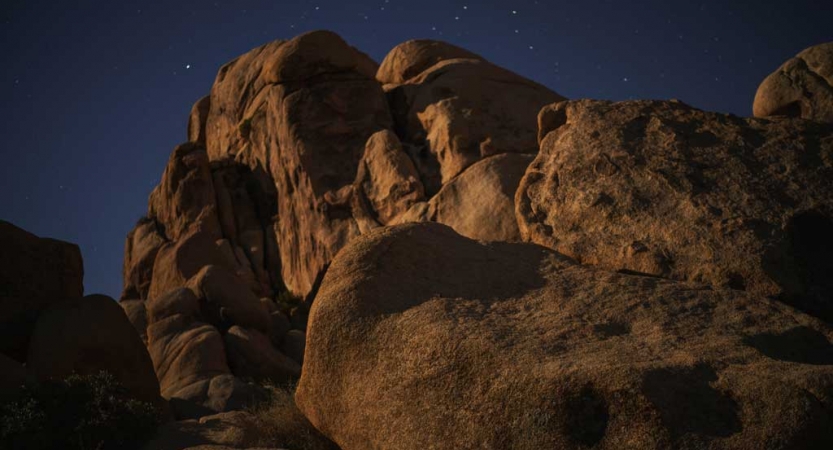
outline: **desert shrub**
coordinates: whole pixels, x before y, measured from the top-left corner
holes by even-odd
[[[247,118],[243,120],[238,124],[238,131],[241,137],[245,139],[248,139],[251,132],[252,126],[252,118]]]
[[[294,385],[281,386],[265,385],[270,394],[269,401],[261,403],[248,409],[252,422],[248,428],[252,432],[254,439],[251,445],[260,446],[285,448],[289,450],[338,450],[338,446],[329,440],[316,429],[312,425],[296,406],[293,393]]]
[[[159,413],[153,405],[130,397],[126,389],[109,373],[101,372],[88,376],[73,375],[63,380],[46,382],[33,386],[25,386],[16,399],[0,407],[0,448],[12,450],[23,449],[29,450],[52,449],[90,450],[131,449],[139,448],[154,432],[160,421]]]
[[[276,296],[275,301],[279,310],[283,312],[288,315],[292,308],[299,306],[303,302],[302,298],[296,296],[289,291],[283,291]]]

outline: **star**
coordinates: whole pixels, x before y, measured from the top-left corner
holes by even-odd
[[[621,80],[624,82],[628,82],[630,80],[626,77],[625,77]]]
[[[515,11],[514,9],[512,12],[513,15],[516,15],[517,13],[516,9]]]
[[[186,64],[185,68],[188,69],[190,69],[191,68],[190,64]]]

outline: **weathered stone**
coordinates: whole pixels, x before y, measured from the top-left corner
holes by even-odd
[[[587,100],[555,104],[541,111],[541,151],[527,171],[516,196],[517,217],[523,239],[550,247],[581,262],[611,269],[706,283],[715,286],[746,290],[758,296],[775,296],[811,314],[833,321],[833,260],[828,256],[833,250],[833,126],[796,119],[769,120],[749,119],[701,111],[678,102],[652,101],[608,102]]]
[[[410,40],[396,46],[385,57],[376,74],[377,80],[384,84],[402,84],[442,61],[454,59],[468,59],[485,61],[482,57],[464,49],[445,42],[423,39]]]
[[[442,60],[401,85],[386,87],[398,134],[412,152],[411,156],[420,172],[427,195],[433,195],[439,188],[476,161],[486,157],[502,153],[536,153],[538,149],[536,139],[536,116],[541,107],[565,98],[540,85],[481,59],[461,59]]]
[[[824,122],[833,123],[833,42],[814,46],[806,49],[785,63],[763,81],[756,93],[753,105],[753,113],[756,117],[779,116],[779,115],[805,118]]]
[[[412,162],[404,151],[396,135],[391,130],[383,130],[372,135],[366,144],[365,151],[356,176],[356,184],[372,210],[373,218],[381,224],[386,224],[400,214],[404,213],[415,203],[425,199],[424,190],[417,171]]]
[[[192,385],[205,382],[206,386],[203,391],[207,391],[207,384],[213,377],[230,373],[226,359],[222,337],[215,328],[200,321],[200,311],[198,299],[190,289],[180,288],[160,297],[155,297],[148,301],[148,347],[155,371],[159,380],[162,396],[166,398],[174,397],[189,400],[193,399],[204,400],[205,393],[197,388],[195,393]]]
[[[160,389],[148,351],[122,309],[113,299],[100,295],[92,295],[79,299],[75,299],[55,304],[41,314],[33,331],[26,362],[28,371],[39,380],[63,379],[75,373],[82,375],[94,374],[103,371],[110,373],[135,397],[148,402],[161,403]]]
[[[271,322],[269,336],[270,340],[275,348],[280,348],[283,343],[285,337],[292,328],[288,317],[282,312],[276,311],[270,314]]]
[[[528,165],[534,160],[534,155],[507,153],[486,158],[474,164],[443,186],[441,190],[427,202],[418,203],[391,223],[395,225],[399,223],[433,221],[450,226],[461,235],[474,239],[493,241],[521,241],[515,214],[514,195]]]
[[[165,244],[158,252],[154,265],[154,270],[148,296],[149,300],[161,296],[174,289],[185,286],[186,282],[200,271],[206,265],[224,266],[229,270],[233,270],[237,267],[228,267],[229,261],[218,246],[210,233],[197,230],[177,241]]]
[[[0,220],[0,285],[0,352],[20,362],[25,361],[29,339],[36,321],[41,311],[53,304],[72,298],[80,298],[83,294],[83,266],[80,250],[76,245],[52,239],[38,237],[5,221]]]
[[[282,383],[299,378],[301,369],[299,364],[277,350],[272,345],[268,337],[255,330],[251,330],[234,325],[225,335],[226,350],[230,366],[236,375],[243,377],[250,377],[257,380],[269,380],[276,383]]]
[[[198,228],[211,236],[215,240],[221,237],[220,225],[217,216],[216,195],[213,187],[211,173],[206,152],[202,146],[189,142],[176,147],[170,157],[160,183],[152,192],[149,198],[149,217],[153,218],[163,227],[165,235],[170,241],[178,241]]]
[[[233,325],[239,325],[255,329],[267,333],[269,326],[269,316],[260,301],[242,281],[230,272],[219,266],[210,265],[205,267],[187,282],[187,287],[199,298],[203,301],[202,309],[204,317],[208,318],[212,324],[223,330],[227,329]]]
[[[130,322],[145,345],[147,345],[147,314],[145,301],[140,299],[124,299],[119,301],[119,306],[121,306]]]
[[[199,100],[194,104],[190,113],[188,124],[188,140],[205,147],[206,143],[206,123],[210,108],[210,96],[205,96]]]
[[[425,449],[526,448],[642,448],[778,449],[824,448],[833,444],[833,406],[827,400],[833,392],[833,329],[780,303],[732,290],[715,291],[701,285],[616,273],[577,264],[546,248],[530,244],[484,243],[465,239],[443,225],[424,223],[379,229],[354,241],[335,258],[313,305],[302,377],[295,397],[299,407],[315,426],[344,449],[367,448]]]
[[[123,265],[123,281],[124,285],[121,299],[146,299],[149,293],[155,259],[159,251],[166,241],[165,237],[160,232],[160,226],[155,219],[145,217],[141,219],[134,229],[128,234],[125,244],[125,253]]]
[[[283,340],[280,350],[290,358],[299,364],[303,364],[305,346],[306,334],[300,330],[289,330]]]
[[[375,132],[392,126],[386,99],[379,85],[373,78],[376,68],[366,56],[352,49],[333,33],[315,32],[299,36],[290,41],[277,41],[252,51],[221,68],[212,90],[210,114],[208,120],[208,152],[212,160],[234,159],[264,169],[272,179],[277,191],[277,249],[280,256],[282,280],[292,292],[303,296],[309,291],[316,276],[337,251],[352,237],[360,233],[350,213],[349,199],[341,199],[335,194],[354,182],[367,139]]]

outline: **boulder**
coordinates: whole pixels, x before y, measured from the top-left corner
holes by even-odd
[[[753,113],[756,117],[783,116],[800,117],[829,123],[833,123],[833,42],[813,46],[806,49],[787,61],[773,73],[766,77],[756,92],[753,105]]]
[[[185,286],[188,280],[194,276],[207,265],[223,266],[230,270],[236,269],[236,264],[228,259],[222,252],[220,247],[213,238],[212,233],[198,229],[193,231],[176,242],[168,242],[160,248],[154,263],[154,269],[148,295],[149,300],[165,294],[172,290]]]
[[[205,147],[206,143],[206,123],[210,108],[210,96],[205,96],[196,102],[193,106],[190,113],[188,123],[188,141],[193,142],[202,146]]]
[[[36,321],[40,313],[51,305],[70,299],[79,298],[83,295],[83,266],[80,250],[76,245],[52,239],[38,237],[5,221],[0,220],[0,293],[0,352],[20,362],[25,361],[29,339]]]
[[[123,281],[124,285],[121,299],[147,299],[153,274],[153,268],[156,256],[166,240],[162,233],[160,224],[154,219],[144,216],[129,233],[125,243],[125,252],[123,266]]]
[[[148,216],[155,219],[163,229],[166,237],[172,241],[178,241],[198,228],[211,236],[215,240],[221,237],[220,225],[217,215],[216,195],[213,186],[207,154],[204,147],[192,142],[176,146],[170,157],[160,183],[149,196]]]
[[[122,309],[113,299],[102,295],[91,295],[80,299],[75,299],[55,304],[41,314],[33,331],[26,361],[27,370],[39,380],[63,379],[73,374],[87,375],[105,371],[111,373],[135,398],[161,404],[160,389],[148,351]]]
[[[282,280],[293,293],[303,296],[308,293],[316,276],[342,246],[360,232],[351,214],[350,196],[342,196],[353,184],[368,139],[374,132],[391,128],[391,118],[384,93],[375,78],[376,66],[367,56],[355,50],[334,33],[317,31],[299,36],[289,41],[277,41],[255,49],[221,68],[211,91],[211,108],[207,121],[208,155],[213,162],[233,158],[268,174],[277,190],[277,215],[280,219],[275,230]]]
[[[474,239],[493,241],[521,241],[515,214],[514,196],[521,179],[535,156],[524,154],[507,153],[489,157],[479,161],[445,184],[439,192],[427,202],[417,203],[390,224],[431,221],[448,225],[461,235]]]
[[[465,59],[485,61],[482,57],[464,49],[445,42],[425,39],[416,39],[407,41],[394,47],[386,56],[382,62],[376,74],[376,79],[383,84],[402,84],[442,61],[456,59]]]
[[[305,332],[300,330],[289,330],[285,336],[282,342],[280,349],[283,353],[291,359],[299,364],[303,364],[306,337]]]
[[[269,380],[275,383],[284,383],[291,380],[297,379],[300,375],[301,368],[299,364],[277,350],[272,345],[268,337],[257,331],[248,329],[238,326],[233,326],[224,337],[230,367],[237,376],[259,380]]]
[[[230,373],[226,359],[222,336],[215,328],[201,321],[198,299],[190,289],[181,288],[170,292],[163,296],[153,298],[148,301],[148,348],[159,383],[162,397],[204,401],[204,397],[211,379],[219,375],[226,375]],[[205,389],[197,389],[192,386],[201,383],[205,384]]]
[[[275,348],[280,348],[286,335],[290,331],[291,327],[289,318],[281,311],[276,311],[271,313],[270,318],[271,320],[269,332],[269,338]]]
[[[188,281],[186,285],[202,302],[203,317],[207,318],[211,324],[222,330],[226,330],[233,325],[240,325],[264,332],[268,332],[270,320],[268,311],[257,296],[236,276],[220,266],[207,265]]]
[[[714,286],[745,290],[757,296],[774,296],[810,314],[833,322],[833,202],[833,126],[797,119],[762,120],[701,111],[679,102],[657,101],[610,102],[585,100],[555,104],[541,110],[541,151],[527,171],[516,194],[517,217],[522,237],[570,256],[580,262],[609,269],[704,283]]]
[[[541,85],[478,58],[442,59],[401,84],[386,86],[397,133],[408,149],[421,175],[427,196],[433,195],[446,183],[472,164],[483,158],[502,153],[522,153],[535,154],[538,149],[536,139],[536,115],[541,108],[549,103],[565,100],[562,96]],[[394,60],[408,54],[418,59],[412,62],[416,68],[423,66],[421,53],[395,49],[388,56]]]
[[[120,300],[119,303],[133,327],[142,340],[145,345],[147,345],[147,313],[145,301],[140,299],[128,299],[124,300]]]
[[[828,400],[833,392],[833,329],[783,304],[734,290],[716,290],[697,284],[610,272],[576,263],[544,247],[520,243],[484,243],[463,238],[441,224],[423,223],[381,228],[355,240],[335,257],[312,307],[303,372],[295,402],[313,425],[344,449],[375,448],[407,449],[544,448],[574,449],[759,448],[776,449],[827,448],[833,444],[833,405]]]
[[[386,224],[399,215],[405,212],[414,204],[425,199],[423,186],[419,179],[419,174],[395,134],[389,130],[384,130],[373,134],[367,142],[365,149],[356,177],[357,188],[368,202],[375,220],[381,224]]]

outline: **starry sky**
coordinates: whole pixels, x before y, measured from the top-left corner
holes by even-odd
[[[331,29],[378,61],[395,45],[412,38],[440,39],[459,45],[571,98],[627,99],[646,98],[677,98],[702,109],[749,116],[757,84],[784,61],[808,46],[833,40],[833,8],[821,1],[583,1],[541,0],[489,1],[457,0],[286,1],[278,0],[196,1],[80,0],[72,2],[37,0],[1,0],[0,11],[0,217],[38,235],[78,243],[85,262],[85,293],[102,293],[119,298],[124,237],[146,210],[148,193],[157,184],[172,148],[186,139],[187,117],[192,104],[208,92],[220,65],[270,40],[290,38],[308,30]]]

